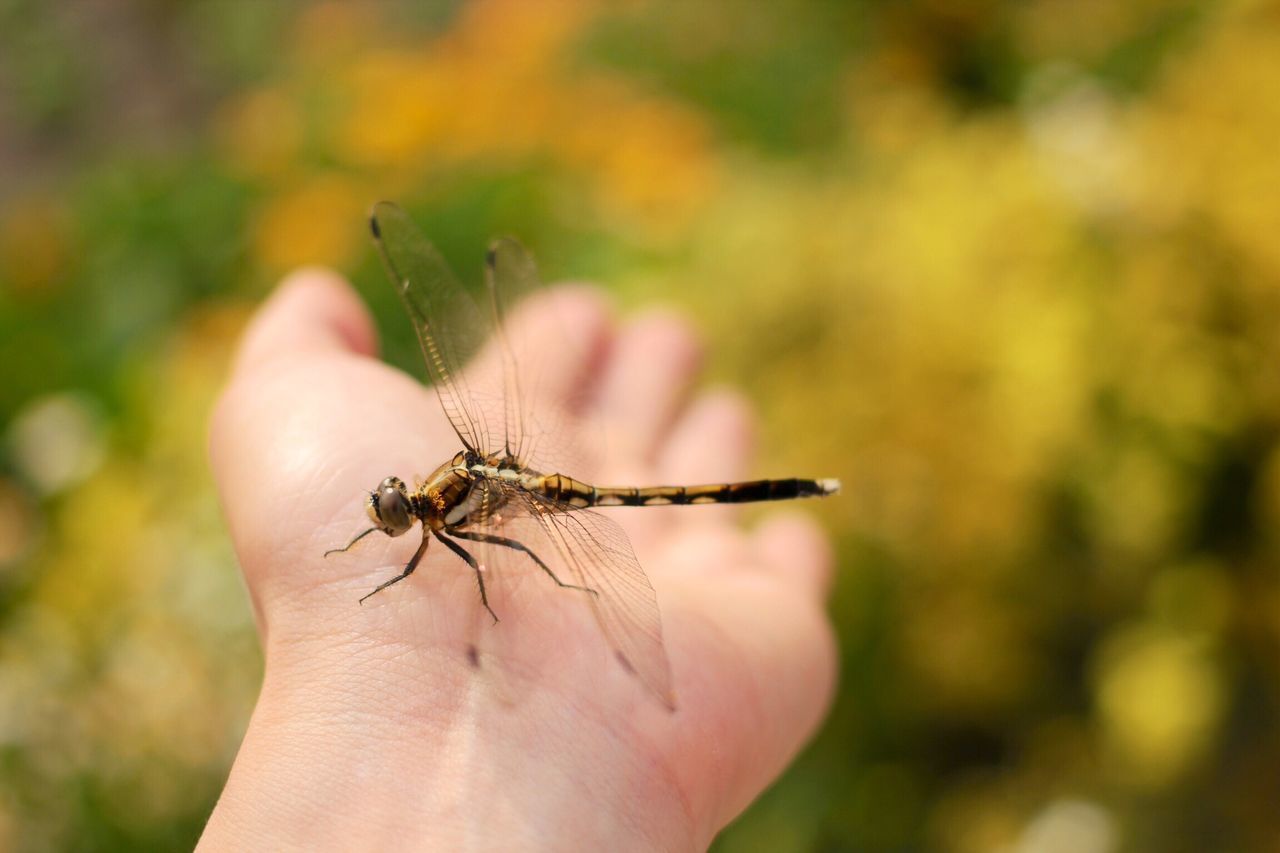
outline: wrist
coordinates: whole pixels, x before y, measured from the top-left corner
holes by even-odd
[[[547,694],[526,694],[518,707],[494,703],[448,655],[425,667],[421,652],[402,652],[399,657],[380,648],[329,656],[270,652],[262,693],[229,779],[201,841],[201,849],[351,848],[390,849],[550,848],[687,849],[699,844],[684,796],[659,752],[646,748],[640,722],[611,718],[590,708],[564,708],[565,698]]]

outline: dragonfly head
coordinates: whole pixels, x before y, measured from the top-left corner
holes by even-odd
[[[414,520],[412,504],[403,481],[396,477],[388,477],[370,494],[367,504],[367,512],[374,525],[388,535],[393,537],[401,535],[412,527]]]

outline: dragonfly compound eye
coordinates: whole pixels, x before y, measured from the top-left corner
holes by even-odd
[[[406,493],[404,483],[397,478],[389,477],[383,481],[370,496],[369,505],[369,514],[374,523],[390,536],[398,536],[408,531],[413,523],[410,502]]]

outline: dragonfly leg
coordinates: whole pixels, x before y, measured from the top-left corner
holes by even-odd
[[[470,566],[475,574],[478,584],[482,602],[496,624],[499,620],[496,614],[489,605],[483,576],[481,568],[475,557],[455,542],[438,531],[434,531],[434,535]]]
[[[378,530],[378,527],[371,527],[358,534],[344,547],[335,549],[331,549],[325,552],[323,556],[326,558],[330,555],[336,553],[342,553],[350,550],[361,540],[366,536]]]
[[[549,566],[528,547],[516,540],[489,534],[465,531],[451,531],[451,535],[461,538],[509,548],[525,553],[545,572],[549,575],[556,584],[562,588],[578,590],[598,596],[598,592],[592,588],[565,583],[551,570]]]
[[[359,599],[359,603],[363,603],[366,599],[388,587],[406,578],[414,572],[422,558],[426,550],[430,540],[425,534],[420,545],[401,573],[389,580],[379,585],[369,593]]]

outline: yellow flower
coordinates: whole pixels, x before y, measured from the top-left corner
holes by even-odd
[[[272,178],[297,167],[302,137],[302,122],[295,96],[281,88],[263,88],[228,103],[216,120],[216,129],[226,156],[235,170],[249,176]]]
[[[1280,137],[1280,64],[1274,60],[1280,53],[1280,29],[1273,14],[1234,5],[1203,46],[1171,66],[1172,72],[1142,115],[1141,139],[1149,154],[1147,204],[1160,221],[1205,215],[1229,245],[1273,284],[1280,274],[1280,205],[1276,204],[1274,188],[1280,185],[1280,158],[1275,157],[1275,140]]]
[[[304,7],[294,27],[292,43],[288,46],[290,55],[302,66],[323,75],[337,63],[362,51],[379,36],[376,5],[358,0],[329,0]]]
[[[391,169],[409,166],[450,131],[451,111],[455,105],[452,82],[439,63],[429,60],[426,53],[378,51],[360,58],[341,83],[346,105],[336,121],[333,146],[338,156],[353,164]]]
[[[617,81],[603,79],[580,85],[561,105],[563,120],[552,144],[565,166],[595,181],[596,190],[606,208],[632,218],[632,225],[678,230],[686,226],[690,217],[710,198],[718,183],[718,165],[712,149],[710,133],[702,117],[674,102],[644,95]]]
[[[254,242],[255,251],[264,266],[276,272],[307,264],[323,264],[340,267],[350,264],[365,235],[361,223],[370,199],[351,181],[342,177],[329,175],[316,178],[271,200],[258,217]]]
[[[1223,715],[1225,700],[1222,675],[1202,644],[1186,636],[1142,626],[1120,631],[1105,644],[1099,657],[1095,681],[1095,693],[1104,730],[1113,752],[1119,777],[1134,784],[1158,786],[1173,781],[1207,750]]]
[[[20,293],[30,293],[56,287],[62,284],[70,250],[68,229],[64,214],[57,202],[51,198],[32,196],[11,202],[9,214],[0,223],[0,282],[6,283]]]

